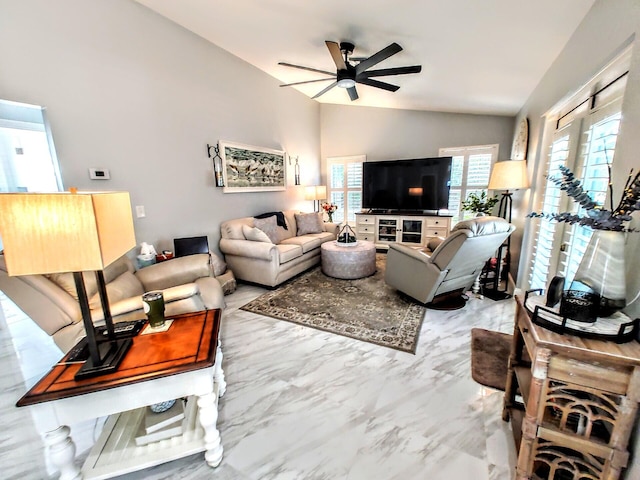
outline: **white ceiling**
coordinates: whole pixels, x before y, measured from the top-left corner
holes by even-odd
[[[316,100],[325,103],[482,114],[513,115],[517,113],[591,7],[595,0],[397,0],[370,0],[363,2],[328,0],[135,0],[285,83],[322,78],[320,74],[277,65],[284,62],[335,72],[335,66],[324,41],[350,41],[356,45],[354,56],[367,57],[396,41],[405,50],[378,64],[375,69],[422,64],[422,73],[377,79],[401,86],[396,93],[358,84],[359,99],[351,103],[346,91],[336,87]],[[331,82],[322,82],[294,87],[311,98]]]

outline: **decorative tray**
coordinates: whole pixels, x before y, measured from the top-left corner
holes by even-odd
[[[569,334],[587,338],[613,341],[617,343],[624,343],[634,340],[640,324],[640,319],[633,320],[622,312],[617,312],[606,318],[599,317],[594,323],[579,322],[560,315],[558,306],[552,307],[545,306],[546,296],[542,295],[543,290],[538,289],[525,292],[524,307],[531,314],[533,323],[560,334]]]
[[[335,243],[337,246],[346,247],[353,247],[357,245],[358,243],[357,239],[355,242],[338,242],[336,239]]]

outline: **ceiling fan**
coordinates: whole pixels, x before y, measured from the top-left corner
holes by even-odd
[[[358,83],[394,92],[398,90],[399,86],[372,79],[376,77],[418,73],[422,70],[420,65],[372,70],[367,70],[403,49],[399,44],[393,43],[367,58],[348,57],[353,53],[355,47],[353,43],[347,42],[338,43],[330,41],[324,41],[333,59],[337,69],[336,73],[279,61],[279,65],[315,72],[331,76],[326,78],[298,82],[280,85],[284,87],[324,81],[335,79],[333,83],[316,94],[313,99],[317,98],[336,86],[346,89],[352,102],[359,98],[355,85]]]

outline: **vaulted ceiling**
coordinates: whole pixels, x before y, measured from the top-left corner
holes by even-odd
[[[370,0],[366,2],[277,0],[134,0],[251,64],[284,83],[324,78],[322,74],[278,65],[283,62],[329,71],[337,70],[324,40],[355,43],[354,57],[367,57],[395,42],[403,47],[402,51],[379,63],[375,68],[390,68],[409,65],[422,65],[422,73],[378,78],[401,88],[393,92],[357,84],[358,100],[352,102],[344,88],[333,88],[316,100],[325,103],[482,114],[515,115],[544,75],[593,4],[595,0],[410,0]],[[292,87],[311,97],[332,82],[327,81]]]

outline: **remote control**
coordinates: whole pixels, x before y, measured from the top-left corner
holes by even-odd
[[[68,352],[66,361],[70,362],[86,360],[89,355],[88,349],[88,345],[86,337],[84,337]]]

